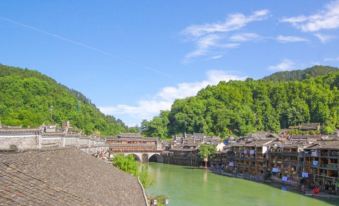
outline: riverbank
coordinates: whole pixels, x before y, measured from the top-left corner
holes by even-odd
[[[327,199],[318,199],[307,196],[291,191],[271,186],[266,184],[262,184],[238,178],[232,178],[214,174],[208,170],[191,167],[154,163],[149,163],[148,171],[154,178],[154,184],[145,190],[148,195],[166,195],[169,199],[169,206],[204,206],[208,205],[219,206],[229,205],[246,206],[283,206],[287,205],[292,206],[330,206],[339,205],[339,201]]]
[[[257,178],[252,178],[248,177],[248,178],[242,175],[235,175],[225,172],[222,171],[209,168],[208,170],[213,173],[218,175],[225,176],[233,178],[239,178],[257,182],[265,184],[273,187],[292,192],[298,193],[298,194],[307,196],[320,199],[332,199],[336,200],[339,199],[339,196],[325,193],[313,194],[311,190],[309,189],[304,192],[300,191],[299,187],[298,187],[294,185],[278,183],[270,180],[265,180]]]

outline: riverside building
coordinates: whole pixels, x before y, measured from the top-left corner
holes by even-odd
[[[221,174],[231,176],[240,177],[248,179],[279,183],[292,186],[306,188],[306,190],[310,190],[315,186],[319,187],[321,192],[335,194],[339,195],[339,140],[337,136],[327,137],[328,136],[314,135],[301,135],[295,136],[266,138],[267,136],[253,138],[253,137],[242,138],[235,142],[231,143],[224,147],[224,150],[213,155],[211,159],[212,170]]]
[[[339,140],[324,140],[322,141],[318,141],[313,145],[305,149],[304,169],[303,173],[307,175],[308,182],[313,185],[319,186],[322,191],[325,191],[330,193],[339,194]]]

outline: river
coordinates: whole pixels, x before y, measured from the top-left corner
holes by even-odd
[[[154,179],[154,183],[148,188],[146,192],[151,195],[166,195],[169,199],[169,206],[320,206],[339,205],[339,201],[334,202],[324,201],[304,196],[293,192],[287,191],[267,185],[241,179],[222,176],[214,174],[203,169],[193,168],[182,166],[170,165],[158,163],[149,163],[148,169],[150,174]]]

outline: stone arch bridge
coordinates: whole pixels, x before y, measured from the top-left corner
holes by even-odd
[[[112,152],[110,156],[112,159],[115,155],[120,154],[124,154],[125,156],[129,155],[133,155],[137,161],[144,162],[161,162],[161,164],[164,160],[162,156],[161,157],[161,152],[114,152],[113,154]]]
[[[109,146],[110,157],[112,158],[117,154],[132,155],[136,158],[135,159],[141,162],[147,162],[151,161],[156,162],[163,162],[163,158],[161,155],[162,151],[162,147],[160,142],[156,139],[152,138],[112,138],[110,139],[106,139],[106,142]]]

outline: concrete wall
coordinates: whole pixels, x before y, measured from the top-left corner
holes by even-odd
[[[77,145],[78,141],[78,137],[64,137],[64,144],[67,148],[67,146],[72,146]]]
[[[4,134],[0,134],[0,150],[11,150],[16,149],[21,150],[42,149],[53,148],[57,148],[72,147],[81,148],[81,150],[90,154],[101,153],[105,153],[109,151],[109,147],[104,140],[100,139],[92,139],[88,137],[77,137],[56,135],[50,136],[45,136],[37,134],[38,135],[30,134],[12,134],[8,135]]]
[[[95,147],[81,148],[80,150],[89,154],[93,154],[91,155],[98,154],[102,154],[107,153],[106,156],[108,157],[109,154],[108,153],[109,147],[107,146],[108,147],[102,146],[104,147]]]
[[[57,137],[52,136],[54,137],[42,137],[41,140],[41,148],[54,148],[63,147],[63,139],[64,138],[60,137],[55,136]]]
[[[90,146],[90,140],[87,138],[79,138],[78,140],[78,144],[81,148],[82,147]]]
[[[39,135],[22,135],[18,136],[12,135],[14,136],[0,136],[0,150],[7,150],[14,149],[16,148],[20,150],[33,149],[38,149],[39,141]]]
[[[92,138],[82,136],[82,137],[62,136],[42,136],[41,138],[41,142],[42,148],[53,145],[59,147],[77,147],[81,148],[92,147],[108,147],[108,145],[106,145],[105,141],[100,139],[90,139]]]

